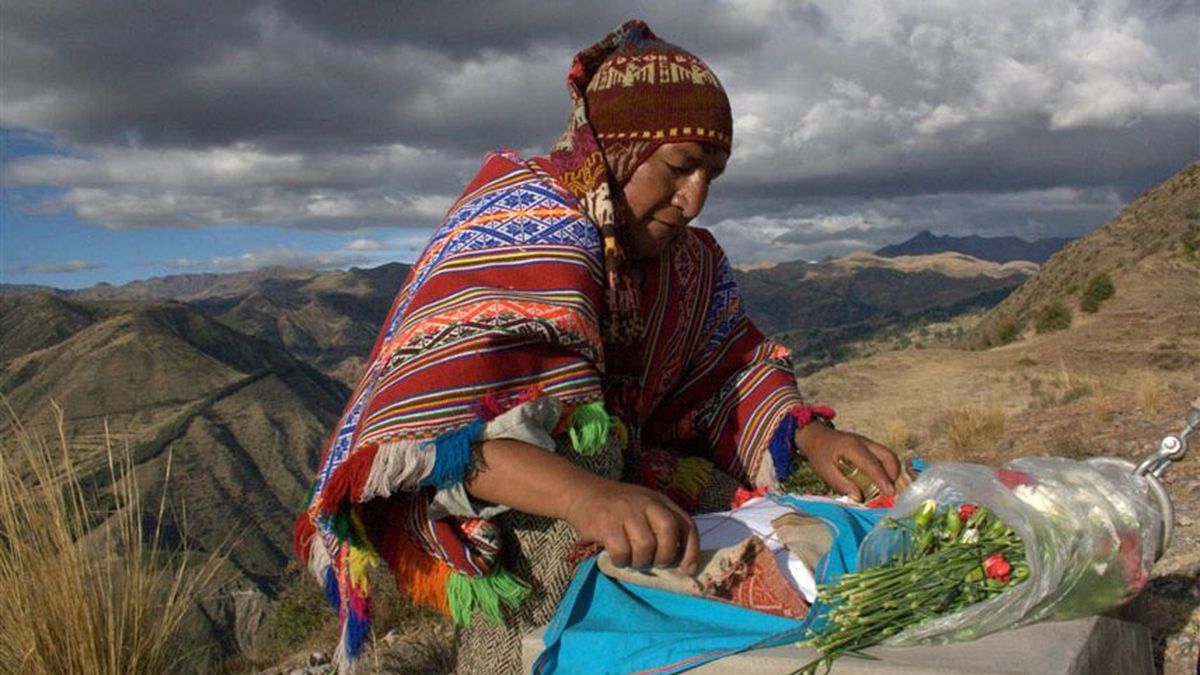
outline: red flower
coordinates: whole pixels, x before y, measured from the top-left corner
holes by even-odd
[[[1140,592],[1149,579],[1149,572],[1143,568],[1142,559],[1142,542],[1138,532],[1126,531],[1119,534],[1120,547],[1119,551],[1122,573],[1127,586],[1133,594]]]
[[[963,504],[959,507],[958,514],[959,521],[966,522],[979,508],[977,504]]]
[[[896,498],[894,497],[876,497],[872,500],[862,505],[868,508],[891,508],[896,506]]]
[[[895,496],[881,496],[865,503],[866,508],[885,508],[889,509],[895,506]]]
[[[997,479],[1004,485],[1010,489],[1014,489],[1019,486],[1024,485],[1035,486],[1036,482],[1030,475],[1020,471],[1008,469],[999,469],[997,472]]]
[[[1005,583],[1009,582],[1012,569],[1011,565],[1004,557],[1002,553],[996,553],[984,560],[984,567],[985,573],[988,578],[995,579]]]

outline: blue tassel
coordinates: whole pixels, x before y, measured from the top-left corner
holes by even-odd
[[[484,427],[484,420],[476,419],[475,421],[461,429],[444,434],[433,441],[436,454],[434,466],[430,472],[421,482],[421,486],[436,486],[439,490],[446,489],[462,482],[470,468],[472,456],[471,446]]]
[[[780,424],[769,445],[769,452],[774,464],[777,479],[781,481],[787,478],[791,471],[791,464],[795,449],[794,437],[797,423],[793,415],[788,413]]]
[[[345,640],[347,656],[352,659],[357,658],[369,634],[371,622],[369,616],[360,616],[350,609],[346,614]]]
[[[326,599],[332,608],[336,609],[340,609],[340,596],[337,577],[332,564],[326,568],[324,575],[324,591]]]

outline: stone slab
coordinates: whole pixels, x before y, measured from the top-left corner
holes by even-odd
[[[1106,617],[1090,617],[1071,621],[1042,623],[986,636],[974,641],[927,647],[896,648],[876,647],[865,652],[881,660],[871,661],[846,657],[837,661],[831,671],[833,675],[1095,675],[1151,675],[1155,673],[1148,630],[1141,625]],[[757,673],[769,675],[790,673],[817,656],[813,649],[785,646],[732,655],[688,672],[709,675]],[[523,644],[523,660],[527,673],[543,647],[542,628],[525,636]]]

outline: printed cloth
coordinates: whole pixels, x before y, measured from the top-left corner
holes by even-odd
[[[545,649],[532,667],[536,675],[579,673],[675,673],[695,668],[714,660],[752,649],[792,643],[824,630],[827,607],[817,599],[803,619],[792,619],[715,600],[624,583],[599,572],[595,558],[580,566],[544,636]],[[876,523],[888,513],[883,509],[872,509],[820,497],[769,494],[763,499],[746,502],[745,508],[779,507],[815,518],[824,524],[832,543],[813,570],[815,583],[833,583],[840,575],[858,570],[858,548]]]

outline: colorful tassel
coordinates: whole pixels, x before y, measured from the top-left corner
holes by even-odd
[[[369,633],[371,624],[370,609],[370,600],[366,598],[366,607],[361,611],[348,611],[346,617],[343,637],[348,657],[353,660],[358,657]]]
[[[344,503],[357,501],[373,465],[378,449],[378,445],[367,445],[358,449],[342,464],[334,472],[322,492],[321,515],[328,515],[341,509]]]
[[[311,547],[316,534],[316,530],[309,513],[306,511],[301,513],[294,524],[293,533],[293,550],[299,561],[305,564],[309,561]]]
[[[452,572],[451,568],[437,560],[411,542],[403,531],[398,531],[389,541],[383,554],[394,574],[398,587],[404,591],[415,604],[429,606],[449,617],[450,611],[447,596],[447,584]]]
[[[790,474],[792,459],[795,449],[795,443],[794,438],[797,427],[797,419],[790,413],[784,417],[769,444],[769,453],[772,459],[777,480],[782,481]]]
[[[491,573],[480,577],[471,577],[458,573],[450,574],[446,588],[451,618],[457,625],[470,626],[474,612],[478,611],[488,619],[496,623],[503,623],[502,605],[510,609],[517,608],[529,594],[529,586],[504,569],[498,569]]]
[[[629,443],[629,431],[627,427],[620,417],[615,416],[611,416],[612,429],[616,436],[620,447],[623,450],[628,449]]]
[[[671,489],[691,501],[698,501],[709,481],[713,467],[712,463],[700,457],[684,457],[677,462],[672,480]]]
[[[430,474],[421,481],[421,486],[436,486],[439,490],[449,488],[463,481],[470,467],[472,458],[471,445],[480,434],[485,424],[484,419],[477,419],[465,427],[439,436],[433,443],[436,453],[435,462]]]
[[[336,572],[333,566],[329,564],[324,573],[324,591],[325,597],[329,605],[335,609],[339,609],[341,605],[339,587]]]
[[[588,456],[593,455],[606,445],[612,424],[612,419],[605,409],[603,402],[599,401],[580,405],[574,409],[568,431],[574,450],[581,455]]]
[[[368,550],[357,548],[352,548],[349,555],[349,565],[350,583],[355,590],[365,596],[370,593],[369,569],[377,566],[379,559]]]
[[[361,531],[353,526],[352,519],[356,507],[347,505],[329,520],[330,531],[339,542],[345,542],[354,547],[364,546],[368,545],[362,535]]]

